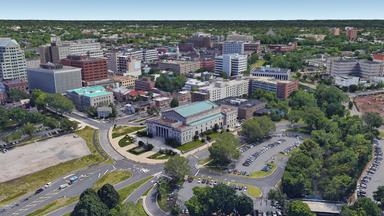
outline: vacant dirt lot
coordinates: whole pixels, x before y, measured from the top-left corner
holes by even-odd
[[[0,152],[0,182],[4,182],[12,179],[32,173],[63,162],[81,157],[90,154],[90,152],[84,140],[78,137],[76,138],[71,134],[49,139],[48,140],[23,146],[11,150],[4,154]]]
[[[384,116],[384,94],[376,94],[378,95],[362,96],[355,98],[355,101],[354,101],[359,111],[363,113],[371,112],[375,112],[381,114],[379,115]]]

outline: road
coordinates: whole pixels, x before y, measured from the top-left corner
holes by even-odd
[[[113,149],[108,139],[108,130],[115,124],[124,124],[129,125],[132,118],[132,116],[128,116],[127,118],[121,118],[113,122],[109,122],[97,121],[83,116],[76,113],[73,113],[68,115],[68,116],[91,126],[99,129],[99,142],[102,149],[114,160],[113,164],[105,164],[92,166],[82,170],[72,173],[78,176],[83,176],[81,179],[63,190],[58,190],[59,186],[65,183],[69,176],[64,176],[53,181],[51,185],[42,192],[36,195],[32,194],[29,194],[14,202],[2,209],[0,209],[0,215],[26,215],[37,210],[54,201],[60,198],[65,197],[79,196],[85,189],[92,187],[97,180],[98,179],[107,173],[116,169],[130,170],[133,174],[133,176],[127,180],[114,185],[117,190],[128,185],[138,180],[162,171],[163,167],[162,165],[150,165],[138,163],[126,159]],[[71,212],[75,205],[69,205],[54,212],[50,215],[62,215]],[[144,187],[140,187],[138,191],[133,194],[131,199],[137,201],[147,189]],[[150,171],[146,173],[142,172],[143,168]]]

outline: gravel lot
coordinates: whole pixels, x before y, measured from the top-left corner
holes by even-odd
[[[90,152],[85,142],[82,138],[76,137],[72,134],[68,134],[43,141],[15,148],[5,153],[0,153],[0,182],[3,182],[35,172],[57,164],[84,156],[90,154]]]

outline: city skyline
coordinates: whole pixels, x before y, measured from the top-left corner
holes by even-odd
[[[304,1],[300,0],[287,0],[283,2],[278,0],[262,1],[242,0],[234,2],[222,1],[215,0],[211,1],[196,0],[192,3],[187,5],[183,1],[169,0],[162,1],[150,0],[138,2],[134,1],[113,0],[109,1],[88,2],[69,0],[65,1],[65,4],[57,5],[48,0],[39,0],[35,1],[17,0],[12,1],[6,0],[1,3],[2,7],[8,9],[1,12],[0,19],[26,19],[49,20],[313,20],[336,19],[384,19],[381,9],[384,8],[384,1],[374,0],[361,1],[357,0],[308,0]]]

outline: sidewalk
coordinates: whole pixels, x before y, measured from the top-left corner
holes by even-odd
[[[112,146],[115,150],[123,156],[130,160],[132,160],[139,163],[154,164],[161,164],[166,162],[168,160],[158,160],[146,158],[154,154],[157,152],[150,151],[139,155],[135,155],[128,152],[126,151],[137,146],[136,144],[132,144],[128,146],[124,147],[120,147],[118,143],[120,139],[122,139],[125,135],[116,138],[112,138],[112,133],[113,127],[111,127],[108,132],[108,139],[109,139]]]

